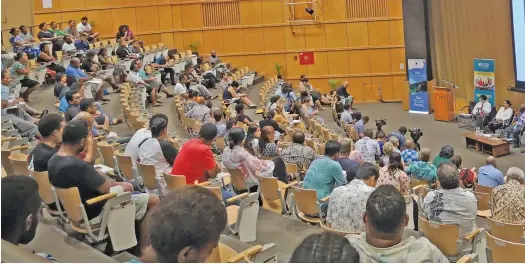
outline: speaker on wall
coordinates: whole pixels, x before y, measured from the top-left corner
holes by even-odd
[[[404,33],[406,61],[409,59],[425,59],[427,62],[427,71],[428,81],[433,79],[432,69],[431,46],[430,40],[429,19],[428,0],[403,0],[402,4],[403,10],[403,15]],[[408,66],[406,69],[408,75]]]

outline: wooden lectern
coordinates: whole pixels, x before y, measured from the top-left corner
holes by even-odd
[[[453,93],[451,89],[444,87],[433,86],[434,90],[432,95],[434,106],[434,116],[436,121],[450,121],[454,119],[454,102]]]

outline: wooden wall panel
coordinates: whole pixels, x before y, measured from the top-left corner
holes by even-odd
[[[373,73],[387,73],[392,72],[391,52],[390,49],[377,49],[373,50],[370,50],[370,72]]]
[[[167,47],[174,47],[175,45],[175,43],[173,33],[162,33],[161,36],[161,43],[162,43]]]
[[[389,21],[390,39],[390,44],[393,45],[398,45],[403,46],[404,44],[404,33],[403,22],[399,20],[395,20],[397,21]]]
[[[379,89],[381,89],[381,91],[382,99],[388,101],[392,101],[394,98],[394,94],[392,80],[392,76],[388,76],[384,77],[372,77],[372,81],[373,85],[372,87],[373,95],[375,100],[380,100],[381,98],[379,94]]]
[[[161,42],[161,34],[153,34],[149,35],[145,35],[141,36],[141,39],[148,45],[156,44]]]
[[[386,46],[390,45],[390,26],[388,21],[378,21],[374,22],[368,22],[369,44],[371,46]]]
[[[252,55],[248,56],[243,57],[246,61],[246,65],[251,69],[255,69],[256,71],[263,72],[266,68],[266,56],[264,55]]]
[[[369,43],[368,24],[367,22],[360,22],[356,23],[347,23],[347,32],[348,40],[347,38],[348,46],[349,47],[359,47],[368,46]]]
[[[263,32],[264,36],[264,50],[267,51],[280,51],[285,50],[285,44],[284,29],[281,27],[267,27],[269,28],[264,28]]]
[[[347,0],[347,17],[350,19],[376,18],[387,17],[388,15],[388,3],[387,5],[388,0]]]
[[[303,26],[290,26],[288,27],[284,27],[285,45],[286,49],[289,50],[300,50],[305,48],[305,31]]]
[[[348,43],[347,38],[348,40],[347,33],[347,25],[343,23],[339,24],[326,24],[325,26],[326,40],[326,47],[329,48],[340,48],[347,47]],[[353,35],[349,36],[353,38]]]
[[[326,36],[325,29],[324,25],[307,25],[309,26],[305,26],[305,45],[306,49],[321,49],[326,48]]]
[[[70,20],[74,20],[79,22],[82,17],[86,16],[87,12],[85,11],[77,11],[75,12],[65,12],[61,14],[61,21],[66,22],[67,22]],[[64,29],[66,25],[64,25]],[[116,30],[115,33],[116,35]]]
[[[157,6],[152,6],[154,7],[144,7],[136,8],[136,19],[137,25],[135,30],[138,32],[144,32],[157,31],[160,29],[159,22],[159,12]]]
[[[388,6],[388,16],[391,17],[401,17],[403,16],[402,7],[402,0],[388,0],[387,4]]]
[[[368,50],[355,50],[349,52],[349,58],[350,74],[369,74],[370,72],[370,51]]]
[[[183,28],[187,29],[190,28],[203,28],[201,4],[187,4],[185,5],[181,5],[181,16]]]
[[[249,1],[240,1],[241,24],[242,25],[251,25],[262,24],[262,15],[261,8],[262,10],[261,0],[253,0]]]
[[[372,82],[371,77],[357,77],[353,78],[350,78],[350,81],[351,93],[356,99],[357,101],[357,98],[361,98],[361,100],[372,100],[373,96],[371,94],[371,90],[370,90],[372,86],[371,83]]]
[[[346,3],[346,0],[330,0],[326,1],[323,1],[324,5],[324,11],[325,11],[322,15],[325,21],[326,20],[339,20],[337,21],[345,20],[347,15],[346,14],[346,9],[341,7],[344,7]]]
[[[111,10],[95,10],[91,11],[87,11],[86,16],[88,17],[89,21],[89,22],[93,28],[96,28],[96,31],[103,35],[111,35],[116,34],[112,26],[113,25],[112,21]]]
[[[52,13],[50,14],[38,14],[34,16],[34,18],[33,22],[37,25],[43,22],[48,22],[48,23],[52,21],[61,21],[61,14],[57,13]],[[39,31],[35,31],[35,35]],[[80,20],[80,17],[77,19]],[[38,28],[35,29],[38,30]]]
[[[350,73],[348,52],[344,51],[330,51],[332,52],[327,52],[327,64],[330,76],[331,75],[342,75]]]
[[[85,0],[88,1],[86,6],[95,7],[107,7],[111,6],[111,0]]]
[[[244,45],[243,30],[241,29],[226,29],[228,30],[223,30],[224,50],[225,53],[237,53],[244,52]]]
[[[405,72],[406,70],[405,52],[405,48],[397,48],[395,49],[391,49],[391,57],[392,67],[391,65],[392,72]],[[403,68],[401,68],[401,64],[403,64]]]
[[[244,46],[244,51],[247,52],[259,52],[264,50],[264,42],[263,38],[264,38],[263,32],[259,29],[253,28],[245,28],[244,30],[243,28]]]
[[[159,30],[171,30],[173,27],[173,18],[172,9],[168,7],[160,6],[155,8],[159,9],[158,10],[158,14]]]
[[[133,4],[135,3],[135,0],[110,0],[111,7],[112,6],[123,6]]]
[[[81,9],[86,8],[86,0],[57,0],[53,1],[53,4],[57,4],[59,9]]]
[[[183,32],[176,32],[172,34],[174,35],[173,36],[174,42],[176,48],[182,50],[186,50],[187,46],[185,49],[184,46],[184,37],[182,33]]]
[[[405,76],[393,76],[392,84],[393,86],[393,100],[394,100],[398,101],[402,99],[403,93],[407,91],[406,90],[408,85],[408,83]]]
[[[282,23],[286,21],[284,18],[283,13],[283,7],[282,0],[263,0],[262,2],[261,0],[262,19],[262,23],[265,24],[273,24]]]
[[[287,54],[286,55],[286,62],[287,76],[292,77],[298,78],[301,75],[307,73],[307,66],[299,64],[298,53],[289,53]]]
[[[123,8],[121,9],[112,9],[112,16],[114,28],[114,32],[113,36],[115,36],[117,32],[119,25],[127,25],[135,31],[137,23],[136,20],[136,15],[135,8]]]
[[[173,5],[172,7],[171,5],[172,15],[172,27],[175,29],[182,29],[183,27],[182,23],[181,10],[181,6],[179,5]]]
[[[276,68],[276,64],[278,64],[282,66],[283,67],[282,71],[285,76],[287,75],[286,60],[286,56],[283,54],[272,54],[270,55],[266,55],[266,64],[265,71],[268,76],[273,76],[271,75],[277,74]]]
[[[222,56],[223,60],[228,62],[235,67],[242,67],[246,66],[246,61],[244,56]]]
[[[183,40],[184,46],[181,48],[185,50],[191,49],[189,47],[190,44],[196,44],[199,48],[202,47],[203,39],[202,35],[202,31],[191,31],[187,32],[183,32]]]
[[[212,49],[213,50],[214,50],[218,53],[223,53],[225,52],[224,45],[223,30],[213,30],[209,31],[203,31],[202,33],[203,41],[203,45],[201,46],[200,51],[205,53],[206,54],[210,53]]]

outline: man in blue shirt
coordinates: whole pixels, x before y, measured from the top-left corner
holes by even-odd
[[[504,177],[501,171],[497,169],[496,164],[496,158],[492,156],[489,156],[486,161],[486,165],[482,167],[479,168],[478,173],[478,184],[483,186],[492,187],[496,187],[500,185],[504,184]]]
[[[284,107],[285,111],[289,112],[293,104],[297,99],[297,98],[292,88],[288,86],[284,86],[285,83],[283,81],[277,88],[274,95],[277,95],[286,100]]]
[[[360,120],[355,123],[354,127],[356,131],[359,135],[360,138],[364,136],[365,126],[368,122],[369,121],[369,117],[367,116],[363,116]]]
[[[66,71],[66,75],[69,77],[73,77],[77,79],[77,81],[87,81],[93,78],[90,77],[80,69],[80,65],[81,65],[80,59],[75,57],[70,60],[70,64],[67,68]]]
[[[303,183],[303,188],[316,190],[318,199],[324,198],[330,195],[332,191],[335,187],[347,184],[346,174],[343,170],[339,162],[338,163],[341,145],[339,142],[331,140],[326,143],[325,150],[325,154],[323,157],[313,161],[307,171]],[[321,206],[324,211],[327,207],[327,203],[323,203]]]
[[[399,128],[398,131],[391,132],[391,133],[387,135],[387,141],[391,136],[395,136],[399,141],[399,146],[400,150],[403,146],[404,147],[406,141],[405,136],[408,130],[405,126],[403,126]]]
[[[90,49],[89,44],[89,43],[86,38],[86,36],[81,34],[80,37],[81,38],[74,43],[74,44],[77,50],[82,51],[86,51]]]

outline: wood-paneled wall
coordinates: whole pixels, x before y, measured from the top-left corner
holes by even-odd
[[[322,0],[318,13],[321,17],[321,22],[306,24],[292,24],[285,22],[288,15],[288,7],[283,4],[284,0],[97,0],[53,0],[53,9],[42,9],[41,1],[34,1],[35,24],[44,21],[65,21],[71,19],[79,20],[83,16],[87,16],[95,30],[106,36],[114,36],[119,25],[126,24],[132,28],[138,38],[148,43],[162,42],[169,47],[188,49],[189,43],[199,43],[199,52],[207,54],[213,49],[217,51],[220,57],[237,65],[246,65],[268,74],[276,74],[275,63],[284,66],[285,75],[294,82],[298,82],[300,74],[307,74],[315,87],[328,91],[328,79],[350,80],[350,89],[359,101],[379,100],[378,88],[382,89],[383,100],[399,100],[406,75],[404,67],[405,60],[402,12],[401,0]],[[307,66],[299,65],[298,55],[303,51],[314,51],[316,64]],[[215,15],[209,13],[216,9]],[[304,8],[295,8],[304,12]]]
[[[510,99],[516,108],[520,103],[525,103],[525,95],[507,91],[507,86],[513,86],[515,82],[514,59],[512,44],[512,32],[511,25],[510,0],[430,0],[430,4],[433,42],[434,64],[435,75],[439,82],[443,79],[455,82],[460,88],[456,91],[457,107],[466,105],[474,98],[473,77],[473,58],[494,59],[496,68],[496,101],[499,106],[503,100]]]

